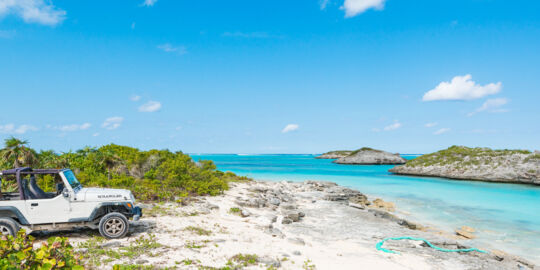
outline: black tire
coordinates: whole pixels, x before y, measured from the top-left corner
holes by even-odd
[[[109,239],[113,239],[122,238],[128,233],[129,229],[129,223],[127,218],[123,214],[115,212],[112,212],[102,217],[99,223],[99,231],[102,236]]]
[[[19,231],[19,227],[16,221],[13,220],[9,218],[0,218],[0,236],[5,235],[9,235],[16,236],[17,232]]]

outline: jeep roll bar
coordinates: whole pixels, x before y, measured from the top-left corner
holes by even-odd
[[[65,170],[66,169],[35,169],[35,170],[29,167],[22,167],[18,168],[0,171],[0,176],[9,175],[15,175],[17,184],[18,185],[20,198],[23,200],[26,200],[26,197],[24,193],[22,184],[21,175],[50,174],[57,174]]]

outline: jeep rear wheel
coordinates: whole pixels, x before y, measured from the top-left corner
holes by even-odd
[[[99,231],[102,236],[106,238],[113,239],[120,238],[124,237],[127,233],[129,229],[129,223],[127,219],[123,214],[114,212],[106,215],[101,218],[99,225]]]
[[[16,222],[10,219],[8,219],[2,218],[4,219],[0,219],[0,235],[10,235],[14,236],[16,235],[18,231],[18,227],[19,227]]]

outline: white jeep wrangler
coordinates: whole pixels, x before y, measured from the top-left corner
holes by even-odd
[[[135,199],[130,190],[97,188],[83,188],[70,169],[44,169],[18,168],[0,172],[0,189],[4,180],[4,187],[9,187],[13,190],[5,192],[0,190],[0,234],[4,235],[8,234],[15,235],[20,228],[24,228],[27,232],[70,229],[77,227],[85,227],[93,229],[98,229],[101,235],[107,238],[120,238],[125,236],[129,229],[129,219],[138,220],[142,215],[141,207],[134,207]],[[46,193],[36,184],[36,177],[43,177],[47,175],[53,176],[56,182],[56,193]]]

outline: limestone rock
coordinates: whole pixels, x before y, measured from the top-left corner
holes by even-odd
[[[399,155],[379,150],[368,148],[363,148],[353,152],[349,155],[338,159],[334,161],[334,163],[341,164],[349,164],[370,165],[393,164],[405,164],[406,160]]]

